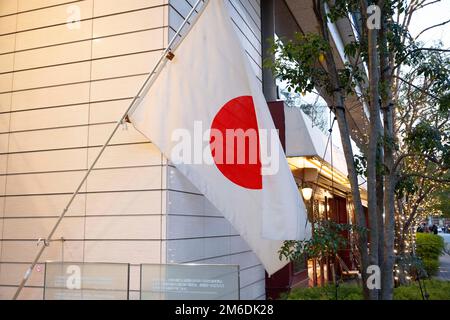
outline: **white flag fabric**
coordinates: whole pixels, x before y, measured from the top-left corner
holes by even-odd
[[[284,240],[307,240],[311,234],[305,208],[290,170],[277,135],[272,135],[275,128],[259,82],[252,69],[232,23],[230,16],[223,0],[208,1],[201,15],[175,51],[173,60],[168,62],[130,116],[132,124],[159,148],[189,180],[231,223],[258,257],[268,273],[272,274],[286,265],[287,261],[280,261],[278,252]],[[244,146],[244,156],[240,152],[239,146]]]

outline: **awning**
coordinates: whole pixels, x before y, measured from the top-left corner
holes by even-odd
[[[304,114],[302,110],[298,108],[285,106],[286,154],[287,157],[315,157],[325,161],[329,165],[340,174],[346,177],[347,175],[347,167],[344,153],[342,149],[340,141],[333,140],[333,143],[329,142],[327,147],[328,137],[329,136],[324,133],[316,126],[314,126],[310,118]]]

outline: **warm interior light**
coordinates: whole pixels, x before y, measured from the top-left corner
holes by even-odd
[[[332,168],[329,164],[314,157],[291,157],[287,160],[293,167],[297,169],[306,168],[313,168],[318,170],[322,176],[330,180],[333,180],[338,183],[344,185],[349,186],[350,184],[348,178],[337,170]]]
[[[332,199],[333,197],[333,196],[327,189],[324,193],[324,197],[329,198],[327,199]]]
[[[302,188],[302,193],[304,200],[309,201],[311,199],[313,190],[312,188]]]
[[[325,211],[325,207],[324,203],[320,202],[322,203],[319,203],[319,213],[322,215]]]

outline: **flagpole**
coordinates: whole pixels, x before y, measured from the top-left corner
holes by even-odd
[[[113,130],[89,168],[63,210],[55,224],[46,238],[42,240],[43,244],[40,248],[35,258],[25,273],[23,278],[19,286],[14,295],[13,300],[17,299],[25,285],[31,275],[33,270],[47,247],[49,246],[53,236],[62,220],[65,216],[73,202],[75,198],[79,193],[83,185],[99,160],[101,156],[117,131],[121,124],[128,120],[128,116],[137,103],[140,99],[142,94],[149,90],[154,81],[150,81],[157,77],[164,67],[168,60],[172,60],[174,56],[173,52],[180,44],[184,38],[183,36],[177,44],[176,42],[184,27],[188,24],[190,19],[196,11],[199,4],[203,2],[204,6],[198,14],[192,24],[198,19],[206,6],[209,0],[197,0],[197,1],[184,20],[171,40],[147,78],[130,104],[119,120],[117,122]],[[42,241],[39,238],[38,243]]]

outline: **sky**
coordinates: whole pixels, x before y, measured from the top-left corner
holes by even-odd
[[[417,36],[420,31],[430,26],[446,21],[450,19],[450,0],[441,0],[441,1],[426,7],[417,12],[411,21],[410,27],[410,31],[413,36]],[[421,35],[418,40],[423,41],[426,45],[430,45],[437,40],[442,40],[445,48],[450,48],[450,22],[444,26],[439,27],[429,30]]]

